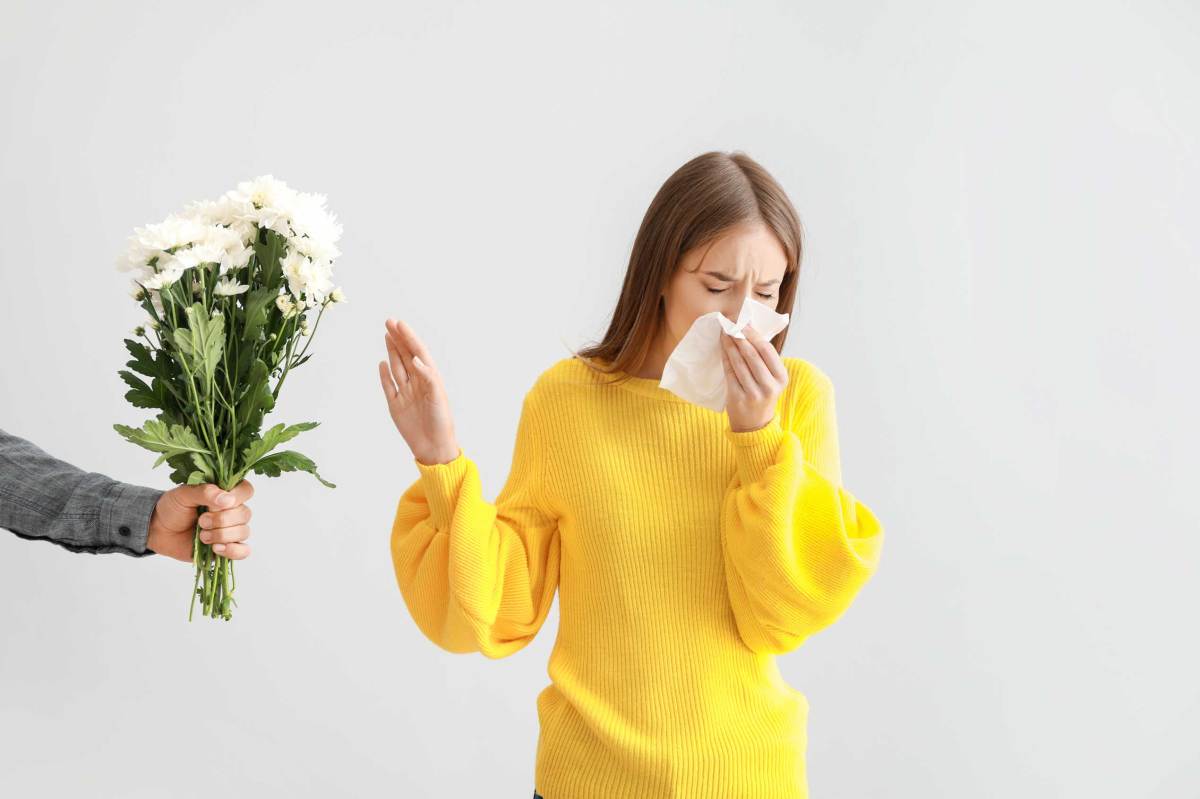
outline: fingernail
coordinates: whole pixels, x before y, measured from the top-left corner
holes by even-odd
[[[226,544],[215,544],[212,548],[215,552],[219,553],[223,553],[226,548]]]
[[[233,501],[233,495],[227,492],[218,495],[216,502],[218,506],[223,507],[230,505]]]

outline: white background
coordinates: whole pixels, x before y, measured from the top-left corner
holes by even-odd
[[[493,498],[505,479],[522,396],[542,369],[604,332],[645,206],[672,170],[707,149],[744,150],[778,177],[801,213],[809,245],[787,353],[819,364],[836,382],[845,484],[887,524],[882,568],[841,621],[779,661],[786,678],[810,697],[809,772],[813,797],[1194,797],[1200,788],[1196,389],[1200,15],[1191,3],[741,3],[398,3],[6,3],[0,15],[1,426],[86,469],[165,488],[166,472],[110,429],[145,417],[122,400],[123,337],[141,318],[113,264],[131,229],[263,172],[327,196],[346,228],[337,275],[351,301],[325,318],[310,363],[290,379],[274,420],[324,422],[297,443],[339,487],[329,491],[304,474],[257,481],[252,557],[238,568],[240,606],[232,623],[186,622],[191,566],[157,557],[89,556],[0,534],[0,787],[10,796],[532,796],[538,693],[557,624],[557,607],[533,645],[502,661],[438,651],[411,622],[394,581],[387,543],[396,499],[418,474],[385,412],[375,373],[386,316],[405,318],[430,346],[446,378],[460,439]]]

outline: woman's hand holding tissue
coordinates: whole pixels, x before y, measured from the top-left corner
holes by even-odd
[[[392,420],[417,460],[426,464],[449,463],[461,453],[454,430],[451,412],[441,376],[431,355],[410,327],[402,321],[390,319],[386,323],[385,344],[389,360],[379,362],[379,376]]]
[[[721,335],[722,345],[722,358],[726,381],[726,411],[730,420],[730,429],[736,432],[745,432],[763,427],[773,419],[778,399],[788,381],[787,368],[776,349],[756,330],[749,323],[741,330],[746,339],[736,338],[723,331]]]

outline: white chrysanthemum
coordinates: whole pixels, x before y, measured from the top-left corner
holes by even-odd
[[[252,221],[244,217],[240,217],[229,225],[229,229],[235,232],[245,244],[250,245],[254,243],[257,233],[256,227]]]
[[[218,241],[206,240],[195,244],[189,248],[178,251],[175,255],[176,261],[185,268],[191,268],[206,263],[220,264],[226,256],[225,249]]]
[[[148,266],[149,260],[161,252],[142,245],[136,234],[129,237],[126,251],[117,259],[116,268],[121,272],[138,271],[152,271]]]
[[[172,215],[162,222],[142,228],[135,228],[135,235],[139,243],[146,249],[164,251],[184,246],[202,239],[208,226],[196,219],[178,215]]]
[[[248,181],[240,182],[236,189],[226,194],[230,200],[247,202],[259,208],[268,207],[282,208],[290,207],[296,194],[295,190],[288,187],[286,183],[269,175],[263,175]]]
[[[314,261],[292,249],[287,255],[280,259],[282,271],[288,282],[290,292],[297,301],[305,301],[309,308],[322,301],[334,287],[331,280],[332,268],[330,262],[326,260]]]
[[[236,236],[239,241],[244,244],[252,243],[254,235],[253,218],[256,212],[255,206],[249,198],[231,190],[215,201],[203,201],[190,204],[184,213],[212,227],[228,232],[229,236]],[[226,244],[227,250],[232,245]]]
[[[161,261],[166,251],[185,247],[194,242],[204,240],[208,226],[196,219],[181,215],[171,215],[161,223],[135,228],[134,234],[129,238],[126,253],[122,258],[118,259],[117,268],[122,271],[140,270],[145,271],[150,261],[157,257]]]
[[[170,268],[159,272],[151,276],[144,281],[142,285],[148,290],[157,291],[172,285],[179,280],[183,273],[184,269],[174,268]]]
[[[222,261],[220,271],[222,275],[231,270],[245,267],[255,252],[252,247],[241,246],[227,251],[225,257]]]
[[[204,200],[188,202],[179,216],[195,219],[204,224],[221,224],[223,208],[220,201]]]
[[[291,298],[285,293],[279,295],[276,299],[276,306],[282,313],[285,318],[290,318],[300,312],[300,306],[291,300]]]
[[[333,303],[344,303],[348,301],[341,287],[337,287],[330,293],[329,298]]]
[[[215,224],[206,226],[203,237],[196,243],[215,246],[226,250],[238,247],[244,246],[244,241],[238,233],[228,228]]]
[[[125,271],[131,272],[130,279],[134,284],[143,283],[150,277],[156,274],[157,270],[153,267],[147,264],[143,264],[135,267],[131,266],[127,267]]]
[[[202,240],[190,249],[195,252],[199,247],[203,256],[197,263],[212,262],[220,265],[219,274],[224,274],[231,270],[245,266],[253,254],[253,248],[247,247],[240,233],[230,228],[214,225],[208,227]],[[181,251],[180,256],[187,264],[190,259],[184,257],[187,251]]]
[[[237,208],[234,218],[244,225],[252,223],[263,229],[270,229],[286,237],[293,235],[290,223],[293,208],[298,193],[283,182],[267,175],[239,183],[237,189],[228,192],[224,199],[233,208]],[[243,236],[243,240],[249,242],[250,236]],[[239,233],[247,233],[244,227]]]
[[[329,240],[305,236],[295,236],[289,239],[289,247],[304,254],[313,260],[323,260],[332,261],[341,255],[340,250]]]
[[[334,244],[342,235],[342,226],[325,207],[326,199],[325,195],[312,193],[300,193],[296,195],[292,211],[292,226],[298,236],[312,240],[313,246],[321,248],[322,252],[314,257],[335,258],[339,254]]]
[[[248,291],[248,286],[228,277],[223,277],[219,279],[214,287],[214,294],[218,296],[233,296]]]

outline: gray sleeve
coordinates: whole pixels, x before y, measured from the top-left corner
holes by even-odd
[[[87,472],[53,457],[28,441],[0,430],[0,526],[23,538],[49,541],[73,552],[102,553],[118,552],[135,558],[155,554],[146,548],[150,518],[162,490],[119,482],[96,472]]]

